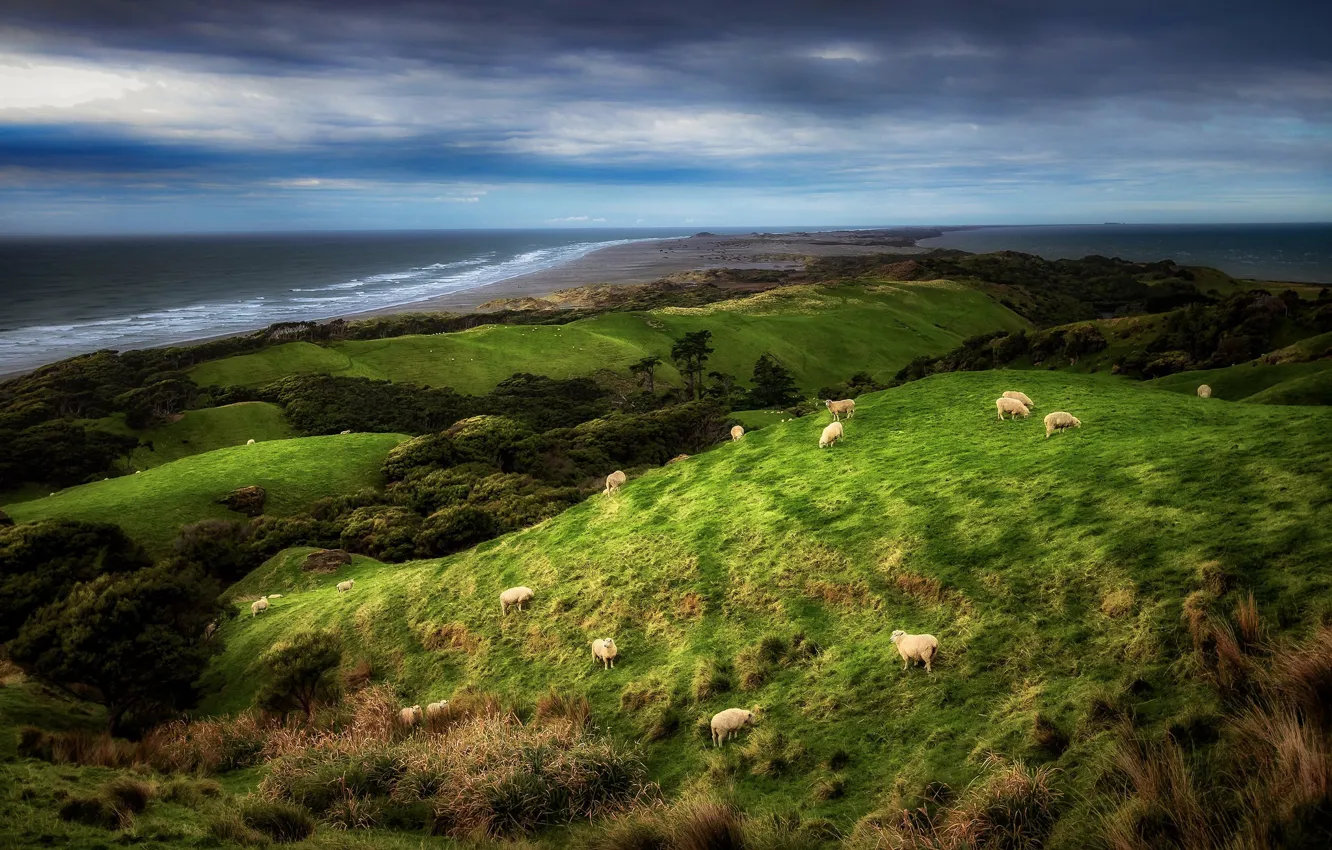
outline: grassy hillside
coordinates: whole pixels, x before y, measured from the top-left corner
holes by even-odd
[[[709,328],[716,351],[707,368],[749,378],[756,358],[770,352],[795,372],[801,387],[809,391],[844,379],[862,368],[885,380],[914,356],[945,352],[970,335],[1000,329],[1019,329],[1025,322],[978,290],[934,281],[888,285],[793,287],[701,308],[669,308],[652,312],[614,313],[559,326],[488,326],[458,333],[335,343],[326,348],[307,343],[293,343],[200,365],[190,373],[202,385],[262,385],[285,375],[319,373],[376,378],[434,386],[449,386],[466,393],[484,393],[517,371],[562,378],[592,374],[602,369],[625,370],[629,364],[653,353],[667,361],[658,374],[661,379],[678,383],[679,377],[669,362],[671,344],[685,333]]]
[[[1213,397],[1233,401],[1243,400],[1257,403],[1278,404],[1332,404],[1332,359],[1301,363],[1284,363],[1272,365],[1256,362],[1245,363],[1221,369],[1203,370],[1178,373],[1146,382],[1146,386],[1194,395],[1199,385],[1206,384],[1212,388]]]
[[[467,685],[508,693],[527,704],[552,686],[589,695],[597,722],[620,736],[664,738],[645,745],[652,771],[669,788],[734,782],[741,801],[760,810],[788,807],[847,823],[899,790],[916,791],[932,780],[965,785],[991,751],[1038,761],[1054,758],[1032,738],[1038,713],[1071,742],[1056,762],[1073,814],[1063,819],[1063,846],[1083,840],[1098,764],[1115,733],[1105,712],[1127,711],[1151,729],[1195,728],[1218,708],[1191,668],[1181,602],[1209,576],[1254,592],[1265,620],[1294,631],[1329,614],[1332,537],[1332,411],[1207,402],[1102,376],[993,372],[940,375],[860,399],[845,441],[828,450],[816,447],[826,414],[778,424],[628,483],[618,498],[594,498],[541,525],[445,559],[387,566],[363,558],[333,576],[301,574],[302,550],[281,554],[234,588],[242,616],[223,626],[226,649],[210,675],[222,689],[204,709],[228,713],[251,703],[262,651],[299,628],[337,628],[349,647],[346,664],[367,656],[409,703],[440,699]],[[761,705],[762,725],[720,755],[707,748],[706,718],[723,707]],[[934,673],[902,670],[889,635],[896,628],[939,635],[943,653]],[[996,422],[992,400],[1005,389],[1024,389],[1039,405],[1031,420]],[[520,583],[538,592],[532,611],[501,618],[497,594]],[[593,666],[588,641],[615,636],[623,656],[613,672]],[[1082,418],[1082,429],[1045,439],[1040,416],[1062,408]],[[275,591],[285,594],[266,617],[251,619],[241,599]],[[834,778],[845,782],[845,796],[824,799],[811,788]],[[355,592],[339,596],[332,584],[354,575]],[[702,686],[715,679],[733,683],[729,693]]]
[[[238,518],[215,500],[237,488],[257,484],[269,492],[265,512],[277,516],[294,513],[317,499],[379,485],[382,460],[405,436],[394,434],[353,434],[283,440],[236,446],[178,460],[140,473],[69,488],[42,499],[5,506],[5,510],[17,523],[56,517],[115,523],[155,553],[162,553],[180,525],[206,518]]]
[[[261,402],[242,402],[214,408],[186,411],[170,422],[147,429],[130,429],[124,423],[123,414],[95,422],[101,429],[137,436],[145,445],[131,453],[130,470],[150,469],[186,457],[222,448],[243,445],[250,439],[262,442],[292,438],[295,434],[283,417],[281,408],[273,404]]]

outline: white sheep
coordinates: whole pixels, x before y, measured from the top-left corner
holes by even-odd
[[[614,661],[618,654],[617,646],[612,638],[604,638],[591,641],[591,646],[594,659],[602,662],[605,670],[614,668]]]
[[[398,716],[399,722],[402,726],[410,729],[419,723],[422,718],[422,710],[420,704],[409,707],[405,707],[401,709]]]
[[[739,440],[745,435],[745,429],[740,425],[736,425],[731,428],[730,433],[731,438],[734,442]]]
[[[730,708],[722,711],[713,716],[710,723],[713,746],[718,747],[723,746],[726,739],[747,725],[757,722],[756,712],[738,708]]]
[[[843,425],[839,420],[828,425],[822,432],[819,442],[819,447],[821,448],[830,446],[843,437],[844,433]]]
[[[855,407],[855,401],[851,399],[836,401],[830,399],[825,401],[825,405],[833,417],[834,421],[839,421],[844,414],[847,419],[854,417]]]
[[[1211,396],[1212,391],[1209,385],[1204,384],[1197,387],[1197,396],[1204,399],[1212,397]]]
[[[266,597],[271,600],[283,598],[282,594],[270,594]]]
[[[1066,412],[1059,411],[1048,414],[1044,419],[1047,439],[1056,430],[1060,431],[1072,428],[1080,428],[1081,423],[1077,418]]]
[[[603,491],[603,495],[611,496],[615,494],[622,485],[626,483],[627,477],[625,473],[618,470],[608,475],[605,481],[605,488]]]
[[[1025,418],[1029,417],[1030,413],[1026,405],[1017,399],[1005,397],[1001,397],[995,401],[997,410],[998,420],[1003,421],[1005,413],[1011,414],[1011,417],[1015,419],[1019,416]]]
[[[352,433],[351,429],[347,429],[340,432],[340,435],[348,435]]]
[[[914,662],[923,662],[928,672],[932,672],[932,662],[938,652],[938,640],[934,636],[926,634],[916,635],[910,635],[901,630],[896,630],[892,633],[891,638],[904,662],[904,671]]]
[[[531,601],[534,597],[534,591],[530,588],[523,586],[518,586],[503,591],[500,595],[502,614],[507,614],[508,606],[515,605],[521,613],[523,604]]]
[[[254,602],[251,604],[252,617],[258,616],[259,614],[267,611],[269,607],[268,597],[264,596]]]
[[[336,588],[339,593],[344,593],[352,590],[354,583],[354,579],[349,579],[345,581],[339,582],[336,586]]]
[[[448,711],[448,699],[436,702],[426,705],[425,714],[427,721],[435,721],[442,718]]]
[[[246,445],[251,445],[255,444],[256,441],[252,438],[248,439]]]
[[[1019,391],[1006,391],[1001,395],[1006,398],[1015,399],[1021,402],[1030,409],[1034,409],[1035,406],[1031,399],[1025,394]]]

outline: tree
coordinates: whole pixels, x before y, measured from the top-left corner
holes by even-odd
[[[655,368],[663,362],[660,357],[653,355],[642,359],[629,366],[630,373],[638,376],[640,384],[645,384],[646,391],[651,394],[655,392],[654,379]]]
[[[722,404],[730,406],[737,394],[743,395],[743,391],[736,386],[736,376],[716,371],[712,371],[708,376],[712,382],[705,394],[709,397],[717,399]]]
[[[671,357],[686,379],[687,391],[695,400],[701,399],[702,381],[704,366],[709,356],[715,350],[708,345],[712,335],[709,329],[686,334],[672,346]]]
[[[230,584],[242,578],[266,559],[250,547],[252,532],[249,523],[229,520],[206,519],[182,527],[171,545],[178,564],[194,564],[224,584]]]
[[[751,392],[751,403],[756,407],[786,407],[799,400],[800,395],[791,372],[770,355],[764,354],[759,357],[755,364],[753,374],[753,388]]]
[[[10,647],[10,658],[30,675],[49,684],[92,697],[106,707],[110,731],[142,730],[175,712],[193,706],[198,698],[197,682],[219,642],[200,640],[206,626],[222,614],[217,585],[199,570],[156,567],[122,575],[105,574],[75,586],[65,598],[42,609],[27,621]]]
[[[335,675],[342,659],[342,646],[338,636],[330,632],[301,631],[273,647],[260,659],[267,672],[255,699],[259,707],[269,712],[284,713],[297,708],[301,709],[309,721],[317,702],[335,700],[339,694],[339,683]]]

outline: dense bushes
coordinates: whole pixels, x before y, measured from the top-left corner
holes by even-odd
[[[55,420],[20,429],[0,428],[0,485],[7,488],[26,482],[37,482],[62,487],[107,477],[115,461],[139,445],[138,438],[108,432],[61,420]]]

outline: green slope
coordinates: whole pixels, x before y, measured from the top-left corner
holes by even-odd
[[[238,487],[258,484],[268,491],[265,513],[278,516],[296,512],[318,499],[379,485],[382,460],[405,436],[394,434],[353,434],[272,441],[226,448],[178,460],[140,473],[69,488],[47,497],[4,507],[16,523],[55,517],[115,523],[156,554],[162,553],[180,525],[206,518],[239,518],[214,500]]]
[[[250,438],[260,442],[287,439],[296,435],[286,422],[278,405],[262,402],[242,402],[214,408],[186,411],[173,421],[147,429],[131,429],[125,426],[123,414],[91,423],[102,429],[137,436],[145,445],[135,450],[130,457],[130,470],[150,469],[186,457],[222,448],[246,444]]]
[[[336,343],[324,348],[307,343],[295,343],[199,365],[190,372],[200,385],[262,385],[285,375],[320,373],[377,378],[435,386],[450,386],[464,393],[484,393],[515,372],[530,372],[556,378],[589,375],[603,369],[623,370],[631,363],[653,353],[668,361],[671,344],[688,331],[712,330],[716,352],[707,367],[748,379],[757,357],[771,352],[795,372],[801,387],[811,391],[863,369],[885,380],[914,356],[945,352],[970,335],[994,330],[1023,328],[1024,321],[977,290],[950,284],[917,282],[887,285],[788,288],[703,308],[671,308],[649,312],[607,314],[561,326],[487,326],[458,333]],[[679,382],[678,373],[668,364],[659,373],[662,380]]]
[[[1233,405],[1154,390],[1106,376],[1014,372],[944,374],[860,399],[845,441],[828,450],[816,447],[826,414],[774,425],[628,483],[617,498],[594,498],[545,523],[446,559],[388,566],[364,559],[332,576],[301,574],[303,550],[281,554],[233,589],[242,615],[222,627],[227,649],[209,676],[222,689],[205,708],[226,713],[251,703],[262,651],[297,628],[338,628],[349,647],[347,663],[366,655],[409,703],[441,699],[465,684],[499,690],[527,704],[553,686],[589,695],[598,721],[617,735],[638,736],[663,705],[635,694],[677,695],[681,731],[646,748],[651,769],[670,790],[706,774],[761,810],[791,806],[845,823],[883,801],[894,787],[917,789],[927,780],[967,783],[990,751],[1039,760],[1030,738],[1037,711],[1073,739],[1058,765],[1073,809],[1095,796],[1090,785],[1114,733],[1097,719],[1096,699],[1132,706],[1141,725],[1158,729],[1208,713],[1210,693],[1180,660],[1190,652],[1180,608],[1204,564],[1214,562],[1255,593],[1264,616],[1291,629],[1329,614],[1332,543],[1332,410]],[[789,656],[753,687],[695,701],[692,680],[703,662],[734,663],[737,679],[753,668],[746,655],[765,635],[790,639],[798,632],[821,648],[816,657]],[[782,732],[786,745],[751,732],[754,760],[786,747],[793,764],[773,775],[757,775],[739,762],[739,747],[717,756],[706,747],[705,719],[722,707],[763,706],[765,735]],[[943,655],[934,673],[902,671],[889,635],[896,628],[939,635]],[[809,794],[827,758],[840,750],[850,754],[845,797],[825,802]],[[1024,389],[1039,405],[1031,420],[996,422],[992,400],[1005,389]],[[520,583],[539,594],[530,612],[501,618],[497,594]],[[606,634],[615,637],[623,655],[614,672],[594,667],[587,643]],[[1040,416],[1062,408],[1082,418],[1082,429],[1045,439]],[[250,619],[244,599],[278,591],[285,596],[266,617]],[[447,624],[461,649],[425,649],[426,635]],[[332,584],[356,576],[354,593],[338,595]]]
[[[1199,385],[1206,384],[1211,387],[1213,398],[1271,404],[1332,405],[1332,359],[1300,363],[1263,364],[1256,361],[1219,369],[1182,372],[1145,382],[1146,386],[1187,394],[1195,394]]]

